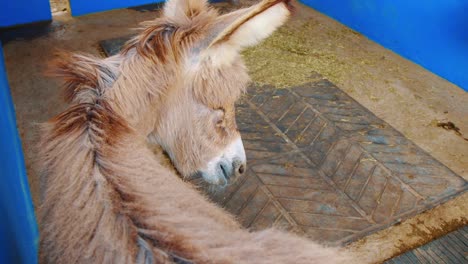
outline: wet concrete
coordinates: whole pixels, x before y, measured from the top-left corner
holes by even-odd
[[[306,7],[300,7],[295,17],[270,39],[259,46],[248,50],[244,55],[254,81],[261,83],[267,83],[280,87],[299,85],[309,80],[314,70],[330,80],[377,116],[391,125],[457,174],[468,180],[468,142],[454,132],[437,126],[438,121],[452,121],[466,138],[468,131],[468,94],[458,87],[389,51],[338,23]],[[11,40],[4,46],[6,64],[26,160],[29,182],[35,205],[39,200],[39,180],[33,161],[35,157],[34,144],[37,140],[37,124],[46,120],[66,107],[60,98],[60,88],[56,81],[44,78],[42,73],[56,49],[61,49],[100,54],[99,41],[131,34],[139,22],[155,17],[158,12],[139,12],[135,10],[124,9],[72,19],[65,13],[55,17],[50,31],[29,39]],[[382,261],[467,223],[468,195],[464,194],[436,208],[351,244],[352,250],[359,253],[363,263],[373,263]],[[226,4],[218,4],[225,10],[229,8]]]

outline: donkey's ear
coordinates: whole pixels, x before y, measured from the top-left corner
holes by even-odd
[[[279,27],[284,24],[289,17],[293,9],[291,0],[264,0],[259,3],[249,8],[239,10],[219,17],[216,22],[215,31],[219,32],[209,45],[207,50],[211,57],[219,55],[225,57],[228,53],[239,52],[242,48],[255,45],[270,35]]]
[[[188,18],[190,18],[198,14],[207,9],[207,0],[167,0],[164,6],[164,15],[167,17],[176,21],[184,21]]]

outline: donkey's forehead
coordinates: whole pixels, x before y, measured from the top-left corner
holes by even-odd
[[[210,60],[204,60],[197,64],[191,65],[189,77],[186,80],[191,88],[196,99],[202,103],[213,108],[222,107],[233,103],[238,100],[241,95],[245,92],[247,84],[250,80],[246,68],[239,56],[236,60],[229,64],[219,66],[215,64]]]

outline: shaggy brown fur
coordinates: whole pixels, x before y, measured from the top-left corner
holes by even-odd
[[[221,25],[229,26],[228,21],[235,22],[238,15],[245,25],[247,16],[252,20],[274,8],[282,15],[288,8],[280,1],[265,1],[251,8],[220,17],[201,0],[172,0],[166,5],[164,17],[147,24],[147,28],[127,46],[121,54],[103,60],[80,55],[66,55],[56,62],[56,74],[66,80],[66,99],[73,104],[70,108],[44,125],[40,145],[40,160],[45,178],[45,197],[39,213],[41,235],[40,244],[40,263],[170,263],[175,261],[174,256],[195,263],[337,263],[345,259],[336,249],[325,248],[302,238],[275,230],[251,233],[241,228],[232,217],[212,203],[163,165],[147,146],[148,137],[168,152],[177,170],[187,177],[238,135],[234,118],[234,103],[244,89],[248,78],[244,67],[238,56],[227,57],[228,61],[216,61],[220,56],[217,52],[234,48],[232,43],[219,42],[212,45],[213,49],[206,50],[212,40],[225,34]],[[243,42],[235,37],[240,33],[229,30],[229,41]],[[237,30],[256,30],[253,24],[248,29],[240,25]]]

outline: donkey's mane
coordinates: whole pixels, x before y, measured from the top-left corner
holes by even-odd
[[[47,75],[60,78],[64,81],[63,95],[66,102],[70,103],[82,95],[88,95],[87,98],[96,98],[103,95],[104,89],[112,86],[119,75],[119,69],[120,61],[115,57],[104,59],[87,54],[71,53],[61,51],[56,53],[56,59],[52,60],[46,73]]]
[[[128,54],[133,48],[141,56],[152,59],[156,59],[163,63],[166,62],[167,55],[172,55],[177,63],[182,52],[186,51],[185,47],[189,46],[196,39],[201,37],[197,33],[202,31],[213,22],[218,14],[215,9],[205,7],[204,10],[190,10],[190,12],[185,14],[176,21],[173,21],[164,17],[141,23],[141,32],[126,43],[124,45],[121,51],[122,54]]]
[[[130,51],[134,49],[140,56],[152,59],[157,63],[163,63],[167,61],[167,56],[172,55],[177,59],[179,56],[179,43],[178,35],[174,33],[178,30],[177,26],[161,19],[157,19],[156,21],[147,22],[141,33],[137,35],[127,42],[122,48],[121,53],[125,55],[129,54]]]

